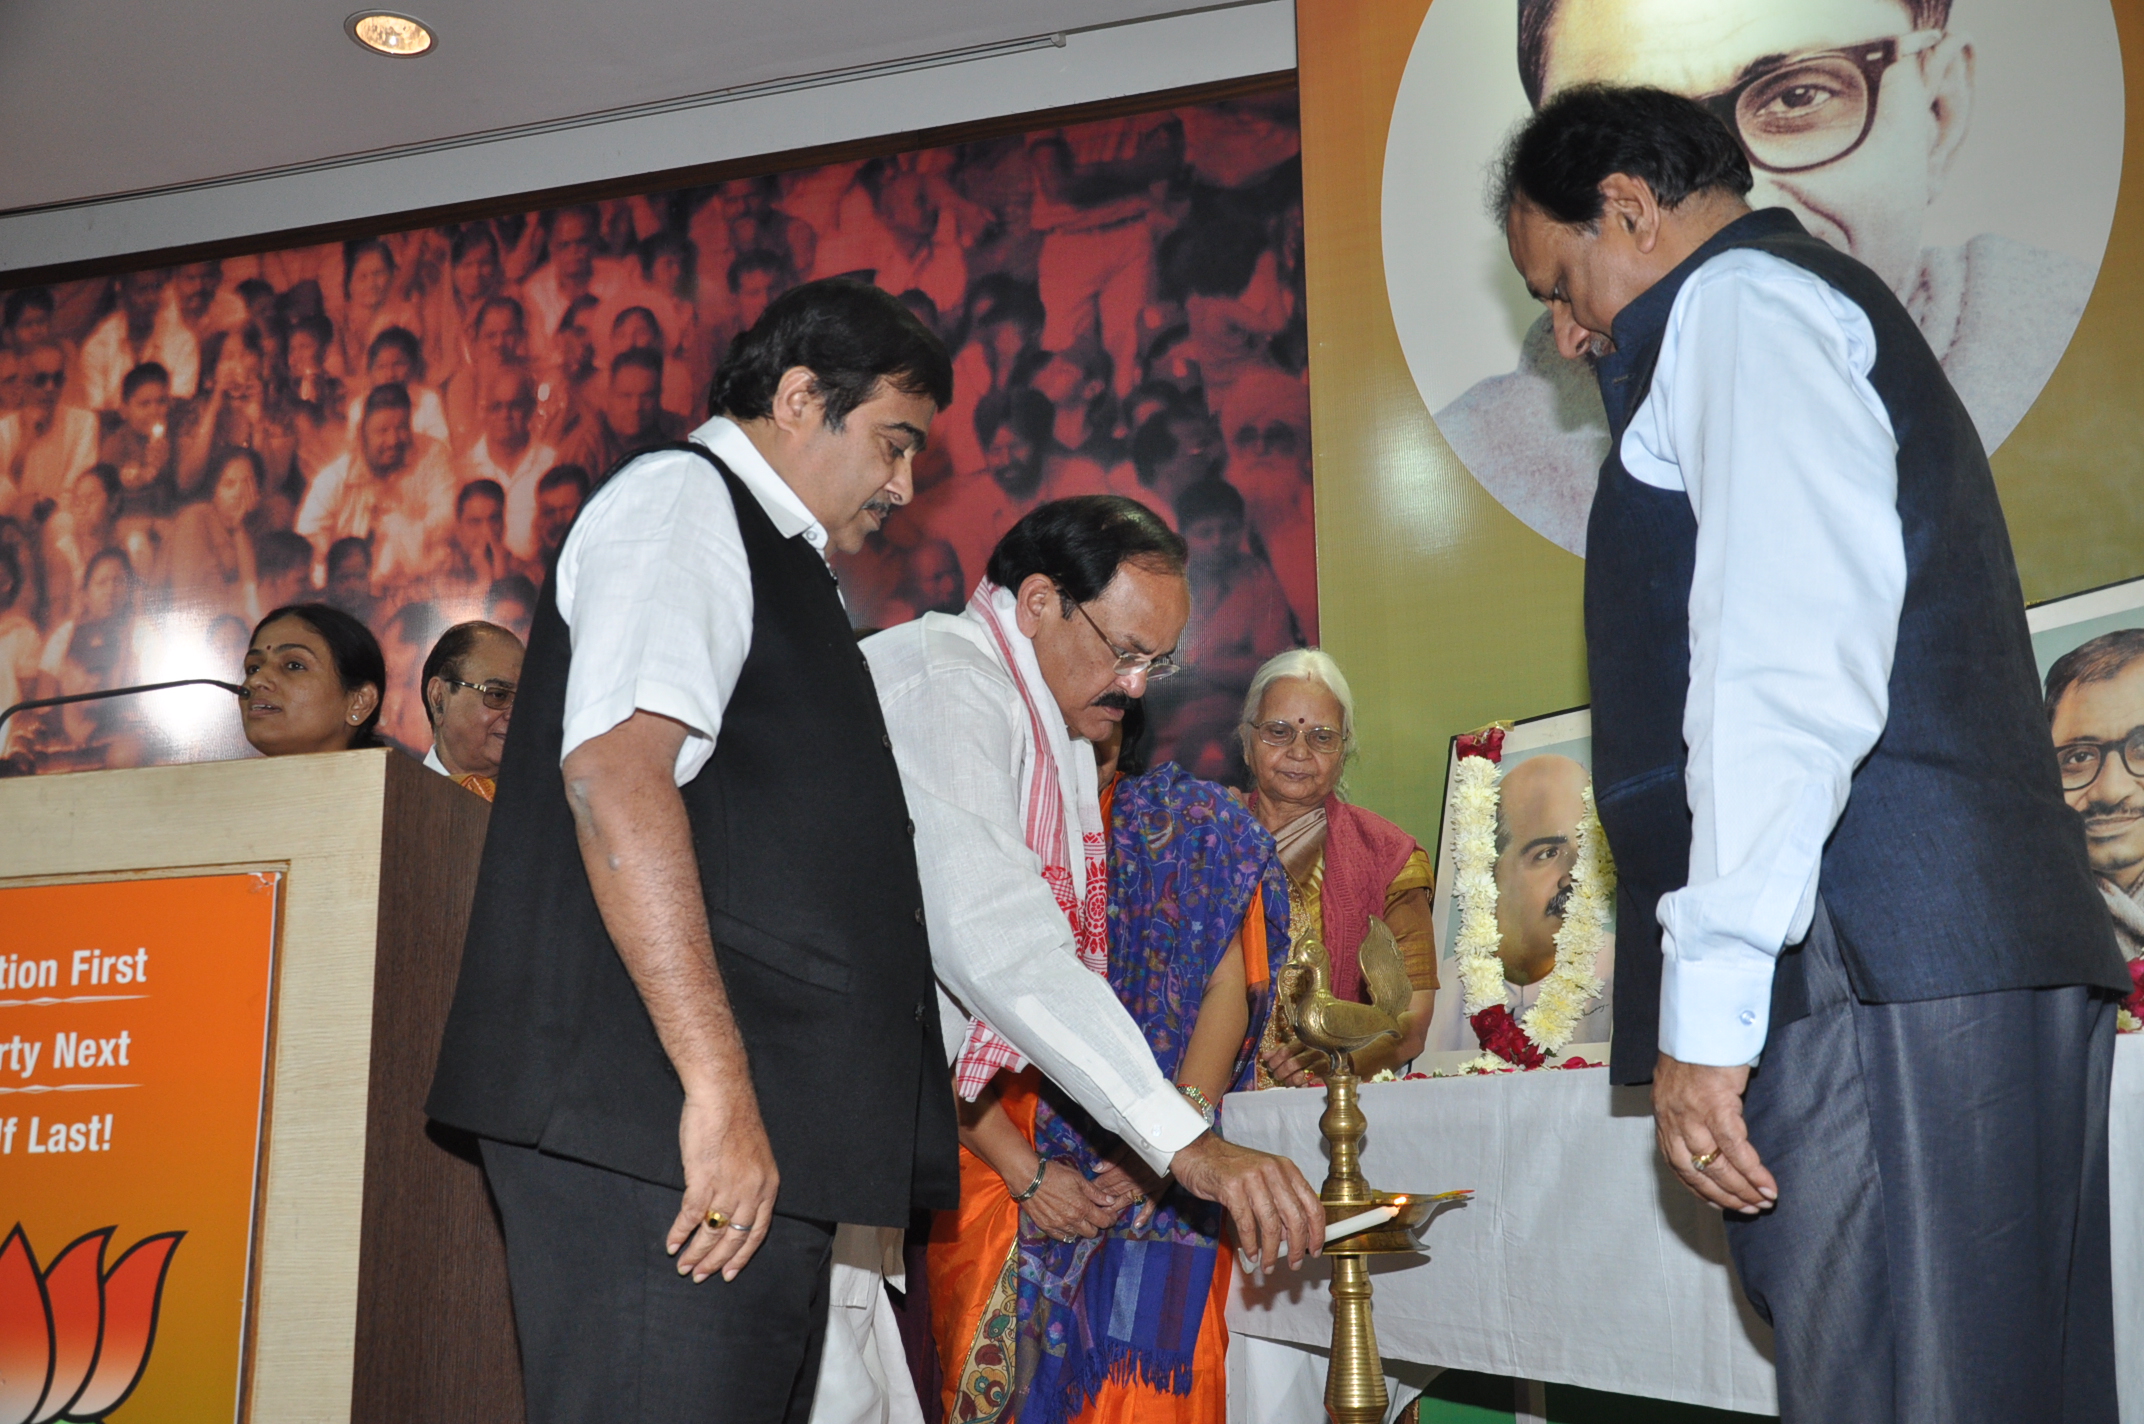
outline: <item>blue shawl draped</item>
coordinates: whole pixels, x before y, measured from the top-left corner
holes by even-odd
[[[1275,976],[1287,953],[1288,886],[1272,837],[1223,787],[1194,779],[1172,763],[1117,784],[1111,816],[1108,900],[1110,985],[1141,1028],[1165,1077],[1176,1078],[1210,979],[1258,893],[1263,896],[1268,958],[1263,986],[1253,988],[1249,1028],[1237,1056],[1231,1091],[1250,1088]],[[1135,1208],[1098,1239],[1062,1243],[1038,1231],[1022,1215],[1017,1255],[1019,1332],[1013,1417],[1021,1424],[1062,1424],[1082,1411],[1107,1379],[1132,1379],[1181,1396],[1190,1392],[1192,1359],[1218,1256],[1221,1210],[1172,1185],[1150,1222],[1134,1232]],[[1046,1084],[1035,1114],[1036,1148],[1042,1156],[1076,1163],[1091,1179],[1120,1143],[1052,1085]]]

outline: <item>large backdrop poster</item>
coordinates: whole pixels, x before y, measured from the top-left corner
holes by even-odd
[[[2144,573],[2144,417],[2130,335],[2144,310],[2144,193],[2124,56],[2144,52],[2144,2],[2124,0],[1525,0],[1299,0],[1306,234],[1325,629],[1358,694],[1362,758],[1350,781],[1360,798],[1425,838],[1436,830],[1449,737],[1497,718],[1534,716],[1587,702],[1580,601],[1585,519],[1605,437],[1591,373],[1556,356],[1484,206],[1485,172],[1505,133],[1541,98],[1585,80],[1649,82],[1711,102],[1757,157],[1756,204],[1780,204],[1889,279],[1943,361],[1990,450],[2028,600],[2041,600]]]
[[[998,536],[1029,507],[1060,495],[1114,491],[1148,502],[1189,540],[1195,611],[1178,656],[1189,672],[1156,690],[1159,751],[1207,775],[1228,774],[1240,699],[1259,661],[1318,632],[1304,326],[1301,186],[1295,94],[1280,90],[632,197],[6,292],[0,328],[0,708],[23,698],[191,676],[237,678],[251,625],[268,608],[317,597],[362,617],[380,637],[390,670],[382,731],[418,754],[429,744],[416,675],[437,634],[457,620],[486,617],[525,634],[543,571],[585,495],[623,455],[698,425],[710,376],[726,344],[789,285],[854,273],[898,294],[956,350],[956,403],[936,421],[914,504],[839,569],[853,621],[872,628],[963,604]],[[197,689],[20,716],[0,731],[0,774],[246,755],[229,695]],[[402,386],[408,407],[364,413],[370,392]]]

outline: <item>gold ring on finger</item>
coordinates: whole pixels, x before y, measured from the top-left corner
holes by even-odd
[[[1717,1148],[1702,1154],[1694,1156],[1690,1159],[1693,1169],[1701,1173],[1707,1170],[1721,1154]]]
[[[729,1224],[730,1219],[728,1215],[718,1210],[710,1209],[706,1216],[706,1224],[708,1228],[718,1230]]]

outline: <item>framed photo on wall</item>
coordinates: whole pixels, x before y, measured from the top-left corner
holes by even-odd
[[[1433,913],[1439,943],[1439,990],[1421,1068],[1452,1068],[1478,1056],[1486,1046],[1468,1004],[1468,920],[1477,917],[1476,952],[1494,955],[1502,972],[1492,979],[1477,968],[1476,998],[1486,984],[1502,989],[1502,1005],[1524,1032],[1544,1029],[1541,1000],[1563,994],[1568,1025],[1541,1036],[1554,1046],[1551,1062],[1575,1056],[1604,1061],[1612,1022],[1614,956],[1612,863],[1590,809],[1591,763],[1590,710],[1579,708],[1516,722],[1503,732],[1493,772],[1470,778],[1459,774],[1471,737],[1452,738],[1447,769],[1447,791],[1437,851],[1437,877]],[[1573,901],[1586,894],[1584,859],[1594,872],[1592,919],[1574,924]],[[1469,865],[1469,839],[1485,863]]]

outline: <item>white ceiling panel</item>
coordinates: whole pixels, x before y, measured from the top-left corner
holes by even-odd
[[[1184,11],[1182,0],[785,0],[769,4],[631,0],[595,5],[563,0],[407,0],[390,5],[432,24],[440,38],[433,54],[395,60],[362,51],[343,31],[354,0],[222,0],[215,4],[155,4],[140,0],[0,0],[0,212],[69,204],[539,124],[746,86]]]

